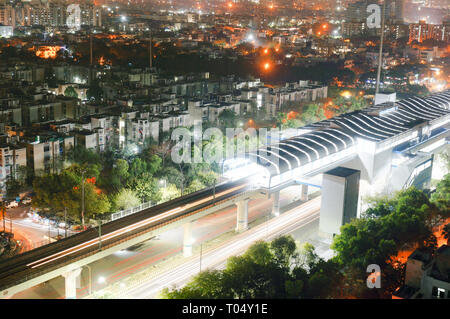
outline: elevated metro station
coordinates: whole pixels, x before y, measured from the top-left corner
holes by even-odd
[[[235,176],[253,175],[254,187],[265,189],[276,197],[279,190],[295,183],[303,185],[302,195],[307,196],[309,186],[322,187],[323,174],[338,167],[360,171],[358,215],[364,208],[364,197],[390,193],[413,185],[420,188],[430,182],[433,169],[433,156],[448,146],[450,131],[450,90],[423,98],[415,97],[402,100],[394,103],[388,102],[312,124],[298,129],[298,135],[270,144],[253,152],[248,152],[224,162],[224,176],[231,178]],[[322,201],[326,200],[327,194],[322,193]]]

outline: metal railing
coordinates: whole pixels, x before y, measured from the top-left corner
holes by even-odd
[[[124,210],[111,214],[110,220],[113,221],[121,218],[138,212],[156,205],[149,201],[141,204],[138,206]]]

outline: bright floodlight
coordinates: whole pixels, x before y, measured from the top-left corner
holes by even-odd
[[[98,278],[98,283],[101,284],[102,284],[106,281],[105,277],[101,276]]]
[[[121,15],[123,16],[121,16],[121,21],[124,22],[127,20],[126,16]]]
[[[346,90],[342,92],[341,91],[340,95],[345,98],[348,99],[352,96],[352,93],[350,91]]]

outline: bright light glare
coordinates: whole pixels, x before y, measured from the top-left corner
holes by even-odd
[[[105,277],[101,276],[98,278],[98,283],[101,284],[102,284],[106,281]]]
[[[353,95],[352,94],[351,92],[346,90],[346,91],[341,92],[340,95],[343,97],[348,99],[349,98]]]

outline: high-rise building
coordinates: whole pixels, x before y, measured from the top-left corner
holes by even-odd
[[[433,39],[439,41],[443,41],[445,42],[450,41],[450,24],[444,24],[438,25],[428,24],[424,21],[420,21],[419,23],[415,24],[409,24],[409,42],[416,41],[420,43],[428,39]]]
[[[4,3],[5,4],[0,4],[0,24],[6,25],[9,26],[14,26],[15,24],[15,16],[13,7],[11,5]]]
[[[68,15],[67,12],[67,8],[69,4],[63,1],[53,1],[44,3],[39,1],[37,2],[19,3],[14,6],[10,4],[0,4],[0,24],[11,26],[20,26],[37,25],[57,27],[66,25]],[[80,5],[81,25],[102,26],[102,20],[101,7],[97,7],[90,1],[82,1],[78,3]]]
[[[361,0],[356,2],[348,4],[346,15],[346,21],[361,22],[366,20],[370,13],[367,12],[367,7],[372,4],[377,4],[381,5],[378,0]],[[385,13],[385,17],[386,21],[403,21],[403,16],[404,0],[387,0],[386,4]]]

